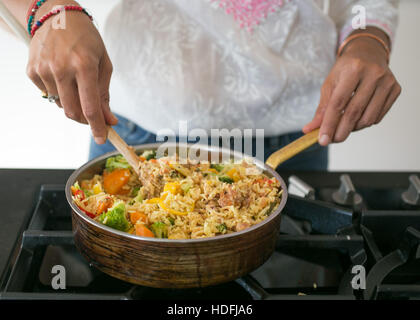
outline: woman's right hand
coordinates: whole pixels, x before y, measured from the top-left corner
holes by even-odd
[[[109,104],[109,87],[112,71],[112,65],[100,35],[90,19],[84,14],[80,12],[66,11],[65,29],[56,29],[52,27],[54,17],[47,20],[36,32],[31,42],[27,70],[28,75],[38,88],[52,96],[60,96],[57,105],[63,108],[66,116],[71,119],[81,123],[89,124],[96,143],[101,144],[106,143],[107,133],[106,125],[115,125],[118,121],[111,111]],[[52,9],[55,0],[45,3],[40,9],[39,17]]]

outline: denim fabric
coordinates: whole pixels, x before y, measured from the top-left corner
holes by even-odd
[[[322,147],[317,144],[288,160],[278,167],[279,171],[289,170],[304,171],[326,171],[328,167],[328,147]],[[125,118],[117,115],[119,122],[114,128],[121,137],[130,145],[136,145],[156,142],[156,135],[143,129],[139,126]],[[264,153],[265,159],[271,154],[286,145],[295,140],[303,135],[301,132],[296,132],[280,136],[264,138]],[[103,145],[97,145],[92,138],[90,145],[89,159],[95,158],[105,153],[116,150],[111,143],[107,142]]]

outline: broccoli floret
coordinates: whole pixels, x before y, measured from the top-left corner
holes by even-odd
[[[222,182],[231,184],[235,181],[229,177],[225,176],[221,176],[223,177],[219,177],[219,180]]]
[[[216,226],[216,227],[220,234],[221,233],[225,233],[225,232],[227,229],[227,227],[225,223],[223,223]]]
[[[131,197],[137,197],[138,193],[139,193],[140,187],[138,186],[136,187],[134,187],[131,193]]]
[[[172,170],[170,173],[170,177],[173,178],[178,178],[179,176],[178,172],[176,170]]]
[[[161,222],[156,222],[151,225],[151,229],[157,238],[168,238],[168,227],[165,223]]]
[[[127,231],[130,229],[131,225],[127,219],[125,214],[126,212],[125,204],[122,202],[117,202],[115,205],[106,212],[99,216],[99,222],[103,223],[103,224],[115,229],[122,231]]]
[[[147,150],[142,153],[142,155],[146,160],[155,159],[156,157],[156,151],[154,150]]]
[[[186,182],[182,184],[181,185],[181,189],[183,190],[184,194],[188,193],[188,192],[191,188],[192,187],[192,183],[190,182]]]
[[[116,155],[118,156],[108,158],[106,161],[105,167],[108,171],[112,171],[116,169],[126,169],[131,168],[126,159],[121,155]]]
[[[133,200],[134,201],[138,203],[142,203],[144,200],[144,194],[142,190],[142,188],[140,188],[138,192],[137,193],[137,194]]]
[[[211,164],[210,167],[218,171],[219,172],[221,172],[224,168],[225,167],[221,164]]]
[[[265,215],[269,216],[272,212],[276,206],[277,205],[277,201],[273,201],[270,205],[268,209],[265,214]]]

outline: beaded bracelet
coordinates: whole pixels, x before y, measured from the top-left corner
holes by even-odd
[[[31,30],[31,36],[33,37],[35,33],[42,25],[45,21],[51,17],[60,13],[64,10],[65,11],[77,11],[85,13],[93,22],[93,18],[83,7],[70,5],[67,5],[51,11],[40,18],[33,26]]]
[[[32,5],[29,9],[27,15],[27,29],[29,34],[31,34],[31,31],[32,27],[35,17],[35,15],[37,11],[47,0],[35,0]]]

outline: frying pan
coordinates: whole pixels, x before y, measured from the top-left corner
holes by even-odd
[[[68,179],[65,190],[67,200],[72,210],[72,226],[75,244],[80,253],[94,266],[105,273],[127,282],[157,288],[183,288],[202,287],[219,284],[233,280],[251,272],[263,264],[273,253],[280,227],[281,213],[287,201],[287,189],[285,183],[278,173],[274,170],[279,163],[311,145],[317,141],[317,132],[312,132],[273,154],[268,159],[266,164],[258,160],[253,161],[268,177],[275,177],[279,182],[283,191],[278,207],[263,221],[251,227],[241,231],[207,238],[176,240],[142,237],[113,229],[90,218],[73,203],[70,187],[77,181],[92,178],[94,174],[101,174],[107,158],[118,154],[118,152],[110,152],[90,161],[75,171]],[[199,149],[214,155],[239,158],[247,157],[229,149],[211,147],[206,145],[201,145]],[[161,144],[148,144],[133,147],[138,155],[146,150],[156,150]]]

